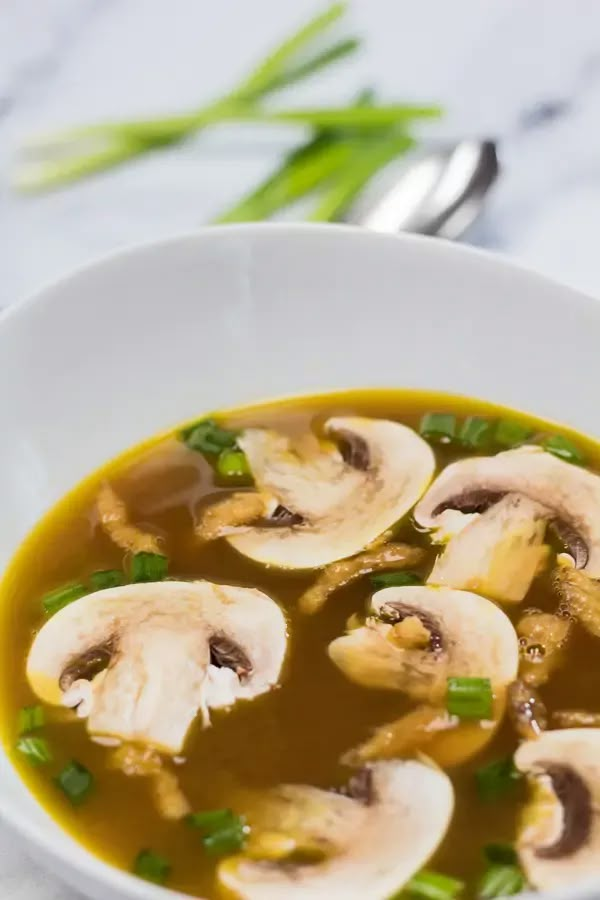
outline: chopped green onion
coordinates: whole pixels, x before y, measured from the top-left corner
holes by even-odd
[[[90,793],[94,785],[94,778],[90,771],[82,765],[73,759],[64,768],[55,779],[55,782],[67,797],[73,806],[77,806],[84,802]]]
[[[187,817],[188,824],[202,831],[203,835],[202,843],[206,852],[214,856],[221,856],[239,851],[243,846],[246,838],[247,830],[245,819],[237,815],[230,809],[220,809],[192,814]]]
[[[512,790],[523,776],[515,767],[513,758],[509,756],[492,762],[476,771],[476,781],[478,793],[481,799],[485,801],[494,800]]]
[[[456,432],[456,418],[453,414],[437,413],[427,413],[422,418],[420,425],[420,433],[425,439],[447,443],[454,439]]]
[[[489,447],[493,440],[493,435],[495,424],[493,420],[475,416],[471,416],[466,418],[460,429],[459,435],[459,439],[462,445],[470,449],[484,449]]]
[[[162,580],[167,576],[169,561],[165,555],[143,551],[133,555],[131,563],[131,581],[135,583],[146,582],[154,582]]]
[[[162,885],[165,883],[172,869],[171,865],[165,858],[151,850],[146,849],[141,851],[137,856],[134,863],[134,873],[139,877],[147,881]]]
[[[517,854],[512,844],[506,843],[492,843],[484,846],[484,856],[489,863],[505,865],[515,865],[518,859]]]
[[[188,815],[186,819],[187,824],[193,827],[201,830],[205,833],[210,833],[220,829],[229,827],[235,819],[235,815],[232,810],[228,808],[220,809],[201,812]]]
[[[500,419],[496,426],[494,437],[496,443],[500,446],[507,449],[516,447],[521,445],[531,438],[533,433],[531,429],[518,422],[512,420]]]
[[[481,900],[492,900],[496,898],[511,896],[521,893],[526,886],[524,877],[520,869],[514,865],[492,865],[484,874],[478,886],[477,897]]]
[[[16,746],[17,750],[26,757],[32,765],[36,766],[45,764],[53,760],[52,754],[48,744],[44,738],[31,736],[20,737]]]
[[[490,679],[486,678],[464,677],[452,677],[447,679],[447,691],[446,706],[449,713],[462,719],[492,719],[492,712],[493,694]]]
[[[181,432],[182,439],[190,449],[206,454],[217,455],[223,450],[235,447],[237,438],[237,432],[224,429],[211,419],[207,419],[189,427]]]
[[[394,586],[405,586],[418,585],[422,584],[422,577],[414,572],[408,571],[398,571],[396,572],[378,573],[370,576],[370,580],[374,587],[379,589]]]
[[[86,587],[80,583],[71,583],[48,593],[42,598],[42,605],[46,614],[51,615],[57,612],[64,607],[79,599],[87,593]]]
[[[244,452],[240,450],[230,449],[226,449],[221,452],[218,458],[216,469],[219,476],[226,481],[233,481],[238,482],[241,480],[251,480],[251,472],[247,458]]]
[[[464,883],[451,877],[424,869],[410,880],[402,893],[411,898],[422,898],[422,900],[453,900],[459,896],[464,888]]]
[[[92,573],[89,578],[90,584],[94,591],[106,589],[123,585],[125,580],[124,573],[120,570],[114,569],[112,570],[100,570]]]
[[[569,462],[580,465],[585,462],[585,458],[579,448],[568,439],[561,435],[553,435],[543,440],[542,445],[545,450],[562,459]]]
[[[42,727],[45,723],[45,709],[40,705],[30,705],[20,709],[18,716],[18,730],[20,735],[27,733]]]

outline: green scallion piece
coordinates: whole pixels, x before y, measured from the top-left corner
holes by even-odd
[[[247,458],[243,451],[234,449],[226,449],[220,452],[217,462],[216,469],[220,478],[227,482],[241,483],[239,481],[250,482],[252,478],[251,472]]]
[[[18,731],[20,735],[25,734],[40,728],[45,724],[45,709],[40,705],[30,705],[20,709],[18,715]]]
[[[225,429],[220,426],[212,419],[205,419],[181,431],[181,438],[190,449],[209,455],[219,455],[222,450],[236,447],[237,432]]]
[[[172,868],[167,859],[151,850],[145,848],[137,856],[134,863],[133,871],[139,877],[147,881],[160,885],[164,885],[171,872]]]
[[[18,739],[16,746],[17,751],[26,757],[31,764],[35,766],[43,765],[52,761],[52,754],[49,746],[47,742],[44,738],[35,736],[25,736]]]
[[[412,878],[405,887],[401,895],[412,898],[419,898],[419,900],[454,900],[464,891],[464,883],[458,879],[428,870],[424,870]]]
[[[502,898],[519,894],[523,891],[526,885],[524,877],[520,869],[515,865],[492,865],[484,874],[479,883],[477,893],[478,900],[493,900],[493,898]]]
[[[204,837],[202,842],[205,852],[212,856],[221,856],[231,854],[237,852],[243,848],[246,837],[246,830],[243,820],[231,825],[231,827],[216,831]]]
[[[71,760],[63,769],[56,778],[55,782],[67,797],[73,806],[78,806],[85,801],[92,790],[94,785],[94,777],[89,770],[75,760]]]
[[[447,679],[447,689],[446,708],[449,713],[462,719],[492,719],[493,695],[490,679],[486,678],[466,677],[452,677]]]
[[[94,591],[102,590],[123,585],[125,580],[124,573],[120,570],[112,569],[110,570],[99,570],[91,574],[89,579],[90,585]]]
[[[513,790],[522,776],[514,765],[513,758],[509,756],[494,761],[478,769],[476,773],[476,779],[477,789],[480,799],[487,801],[495,800]]]
[[[486,418],[474,416],[467,417],[462,425],[458,435],[460,443],[468,449],[479,450],[489,448],[493,442],[495,423],[494,421]]]
[[[204,834],[209,834],[217,830],[230,827],[233,821],[237,818],[230,808],[205,811],[188,815],[186,819],[187,824],[202,831]]]
[[[504,865],[516,865],[518,858],[513,845],[508,843],[492,843],[485,846],[483,852],[486,859],[489,863]]]
[[[516,421],[504,419],[501,419],[497,422],[494,434],[494,439],[496,444],[503,448],[509,449],[519,446],[523,444],[532,437],[533,433],[531,429]]]
[[[133,555],[131,562],[131,581],[135,583],[148,582],[154,582],[163,580],[167,576],[169,561],[165,555],[143,551]]]
[[[427,413],[422,418],[419,429],[421,436],[428,440],[443,443],[448,443],[454,439],[456,435],[456,418],[453,414],[439,413]]]
[[[581,465],[585,462],[585,457],[576,445],[567,438],[561,435],[553,435],[543,440],[542,445],[545,450],[551,453],[559,458],[571,463]]]
[[[80,583],[72,583],[56,589],[46,594],[42,599],[42,604],[44,611],[47,615],[53,615],[64,607],[84,596],[88,592],[85,586]]]
[[[373,586],[379,589],[394,586],[405,586],[420,585],[423,581],[421,576],[411,571],[398,571],[396,572],[384,572],[375,574],[370,576],[370,580]]]

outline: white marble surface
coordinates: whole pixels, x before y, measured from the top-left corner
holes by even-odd
[[[17,196],[9,187],[10,162],[21,139],[36,130],[95,119],[167,111],[194,105],[220,91],[289,27],[316,8],[313,0],[100,0],[2,0],[0,14],[0,306],[6,306],[81,263],[121,246],[193,229],[208,220],[271,167],[287,137],[230,128],[61,192],[33,197]],[[501,136],[504,173],[474,240],[588,292],[600,295],[600,255],[597,250],[600,215],[600,8],[598,0],[452,0],[353,0],[351,18],[368,43],[359,60],[302,89],[302,98],[317,102],[348,97],[365,84],[376,84],[385,97],[441,101],[448,117],[435,130],[440,136],[478,134]],[[6,900],[70,900],[74,896],[30,862],[7,833],[0,828],[0,896]],[[547,105],[546,123],[526,132],[517,125],[536,104]]]

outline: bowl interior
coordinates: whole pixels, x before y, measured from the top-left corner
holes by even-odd
[[[600,307],[592,300],[486,255],[427,239],[383,237],[347,227],[247,226],[209,230],[194,236],[128,252],[81,271],[8,313],[0,324],[0,413],[5,438],[0,444],[0,491],[4,500],[0,526],[0,561],[5,564],[27,531],[43,512],[89,471],[145,436],[210,410],[281,395],[368,386],[410,386],[470,394],[561,421],[600,436],[600,409],[592,389],[600,374]],[[5,815],[44,847],[43,854],[62,859],[71,877],[93,895],[105,896],[97,885],[110,883],[116,897],[164,895],[92,860],[54,827],[21,785],[4,757],[0,757],[0,781]]]

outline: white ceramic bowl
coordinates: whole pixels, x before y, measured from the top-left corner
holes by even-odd
[[[600,304],[489,255],[429,239],[379,236],[345,226],[249,226],[210,229],[190,237],[125,252],[78,272],[10,311],[0,322],[0,419],[4,436],[0,444],[0,560],[4,565],[33,523],[76,482],[106,460],[153,432],[213,409],[281,395],[363,386],[415,386],[464,393],[515,406],[600,436],[600,404],[595,393],[600,376]],[[92,898],[152,898],[181,896],[143,883],[96,860],[57,828],[32,799],[3,755],[0,759],[0,804],[2,815],[31,846],[37,859]],[[569,900],[599,897],[600,880],[586,890],[569,889]]]

